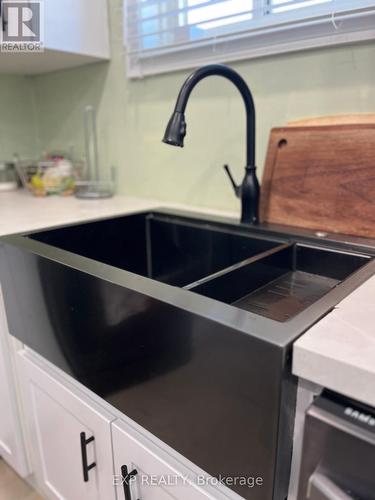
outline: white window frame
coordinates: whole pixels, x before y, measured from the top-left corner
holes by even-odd
[[[278,23],[270,22],[273,15],[262,18],[249,30],[202,40],[189,42],[182,46],[175,46],[147,50],[136,53],[126,50],[127,60],[127,77],[132,78],[141,78],[145,76],[187,69],[210,63],[224,63],[310,49],[361,42],[375,39],[375,0],[353,0],[359,3],[357,8],[352,8],[338,14],[333,14],[331,5],[327,4],[327,9],[322,8],[315,15],[313,9],[303,9],[307,16],[301,20],[297,9],[294,15],[278,14]],[[124,9],[125,45],[126,47],[126,6]],[[263,0],[253,0],[259,3]]]

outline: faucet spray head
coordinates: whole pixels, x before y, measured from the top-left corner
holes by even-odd
[[[186,124],[184,114],[178,111],[174,111],[167,125],[163,139],[163,142],[170,145],[182,147],[184,146],[184,138],[186,134]]]

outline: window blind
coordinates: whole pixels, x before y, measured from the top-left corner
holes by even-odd
[[[224,62],[316,47],[321,46],[367,40],[375,38],[375,0],[126,0],[124,6],[124,31],[127,61],[127,70],[129,78],[138,78],[148,75],[192,67],[213,62]]]

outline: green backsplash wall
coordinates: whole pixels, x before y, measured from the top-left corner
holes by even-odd
[[[35,101],[33,94],[33,83],[31,78],[20,76],[16,76],[0,75],[0,160],[8,160],[12,159],[14,153],[19,153],[22,157],[27,158],[33,157],[38,150],[36,114]]]
[[[37,107],[39,136],[43,149],[75,146],[77,151],[83,151],[82,112],[86,104],[94,104],[98,109],[98,123],[101,155],[103,170],[114,164],[118,169],[118,190],[122,193],[190,204],[236,210],[238,205],[222,169],[223,162],[227,162],[232,166],[235,176],[240,180],[244,163],[244,109],[236,89],[223,79],[212,77],[202,82],[194,91],[187,110],[188,132],[183,150],[161,144],[161,138],[180,86],[189,72],[180,72],[131,81],[126,79],[121,21],[121,0],[110,0],[110,12],[113,56],[110,64],[102,63],[34,78],[34,88]],[[357,112],[375,112],[375,43],[304,52],[236,63],[231,65],[245,77],[253,92],[257,110],[257,163],[261,174],[270,128],[284,124],[289,120],[318,115]]]

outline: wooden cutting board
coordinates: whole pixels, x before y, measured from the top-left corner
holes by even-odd
[[[261,208],[261,220],[267,222],[307,228],[322,231],[369,237],[375,237],[375,124],[371,123],[356,124],[275,128],[271,132],[262,183]]]

